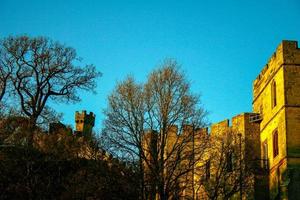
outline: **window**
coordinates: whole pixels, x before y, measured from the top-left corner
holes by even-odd
[[[262,116],[263,114],[263,105],[260,105],[260,109],[259,112]]]
[[[205,171],[206,179],[207,181],[210,177],[210,160],[206,161],[205,167]]]
[[[278,144],[278,133],[277,128],[273,133],[273,155],[274,159],[279,153]]]
[[[263,168],[267,169],[268,167],[268,145],[267,140],[265,140],[262,145],[263,157],[262,163],[263,167]]]
[[[227,152],[226,157],[226,168],[227,172],[232,172],[233,170],[233,157],[232,152]]]
[[[276,87],[276,83],[274,80],[271,85],[271,99],[272,97],[271,101],[272,107],[273,109],[277,104],[277,96]]]
[[[210,178],[210,160],[207,160],[203,166],[200,167],[202,168],[198,168],[201,170],[201,174],[200,181],[201,184],[209,180]]]

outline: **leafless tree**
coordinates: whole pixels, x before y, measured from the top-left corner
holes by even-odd
[[[4,66],[1,62],[0,64],[0,102],[1,102],[3,98],[7,88],[8,78],[9,80],[10,73],[7,69],[6,66]]]
[[[119,155],[126,155],[138,160],[141,172],[144,175],[148,173],[150,177],[155,178],[150,180],[145,178],[142,182],[143,192],[146,194],[150,184],[154,193],[159,195],[161,199],[167,199],[174,195],[175,188],[181,188],[180,183],[184,177],[193,170],[194,163],[197,162],[194,155],[196,150],[203,150],[203,145],[198,144],[197,149],[193,145],[198,128],[204,126],[204,118],[206,113],[199,103],[199,97],[191,93],[189,84],[183,74],[179,69],[177,62],[173,60],[166,60],[158,69],[153,71],[149,76],[147,82],[143,85],[135,83],[133,79],[129,78],[118,85],[116,89],[109,98],[109,105],[105,112],[106,115],[105,126],[103,134],[110,143],[110,147],[115,147]],[[202,158],[199,155],[197,159]]]
[[[209,161],[210,163],[209,168],[210,172],[210,176],[202,182],[203,186],[204,184],[205,192],[210,199],[229,199],[235,196],[237,198],[242,198],[243,195],[250,195],[254,187],[254,183],[253,162],[250,162],[249,158],[245,157],[245,140],[242,134],[235,132],[237,131],[229,130],[224,133],[210,136],[210,142],[211,146],[209,154]]]
[[[118,156],[127,161],[134,162],[138,162],[138,169],[140,173],[141,188],[141,195],[143,198],[144,188],[144,176],[143,172],[144,170],[142,160],[144,156],[143,151],[142,141],[143,137],[145,120],[144,121],[145,107],[142,85],[137,84],[132,77],[128,77],[127,79],[117,85],[116,88],[108,98],[109,104],[108,108],[105,111],[106,119],[104,123],[105,127],[103,131],[102,137],[105,142],[107,142],[106,149]]]
[[[8,87],[9,81],[9,76],[10,78],[11,72],[9,66],[7,66],[5,62],[3,62],[4,59],[8,59],[4,57],[6,57],[6,55],[0,47],[0,109],[2,110],[3,103],[3,99]]]
[[[147,110],[146,114],[147,126],[152,130],[157,130],[157,163],[158,191],[160,199],[168,199],[182,177],[188,174],[193,168],[195,162],[194,157],[196,148],[190,148],[193,144],[196,129],[204,125],[204,120],[205,111],[199,105],[199,97],[191,93],[190,86],[185,77],[183,72],[178,69],[178,63],[173,60],[168,60],[164,62],[162,67],[151,73],[145,86],[145,91]],[[172,127],[178,127],[178,130],[174,132]],[[200,148],[202,152],[197,152],[199,156],[202,153],[204,148]],[[184,130],[187,124],[190,129]]]
[[[95,80],[100,74],[93,65],[80,66],[79,60],[74,49],[53,41],[44,37],[36,37],[20,36],[18,37],[10,37],[2,39],[0,45],[1,52],[0,61],[1,65],[8,69],[9,69],[10,74],[9,78],[13,89],[13,94],[17,97],[22,113],[26,115],[29,119],[31,126],[35,126],[39,118],[48,110],[47,103],[51,100],[55,102],[59,101],[66,102],[76,102],[80,100],[80,96],[76,93],[80,89],[93,91],[96,86],[96,82]]]

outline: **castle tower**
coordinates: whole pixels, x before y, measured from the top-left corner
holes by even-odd
[[[255,173],[251,179],[252,185],[248,185],[247,188],[248,191],[252,190],[254,193],[248,193],[246,199],[266,199],[265,194],[267,189],[264,183],[265,181],[261,175],[264,174],[265,171],[259,168],[260,148],[260,132],[258,123],[253,123],[251,119],[256,116],[254,113],[241,113],[231,118],[231,120],[227,119],[211,125],[211,129],[210,136],[212,140],[220,140],[220,138],[226,139],[234,145],[238,144],[239,146],[235,153],[235,158],[228,154],[230,156],[225,158],[230,160],[229,161],[231,167],[240,165],[239,161],[240,159],[244,162],[247,167],[251,168],[254,172],[260,171],[260,173]],[[215,174],[216,172],[214,168],[215,164],[212,163],[211,174]],[[240,193],[237,193],[235,199],[244,198],[245,200],[244,196],[240,197]],[[236,170],[235,173],[239,173]],[[227,174],[228,177],[231,174]],[[235,168],[238,169],[239,167]]]
[[[269,194],[270,199],[300,199],[300,109],[300,50],[295,41],[283,41],[278,47],[276,51],[267,64],[253,83],[253,111],[260,114],[260,130],[261,158],[269,162],[262,162],[263,167],[267,168],[269,172],[268,180]]]
[[[75,133],[78,135],[87,136],[91,136],[92,132],[92,129],[94,125],[95,121],[95,114],[92,112],[91,111],[88,115],[84,109],[82,112],[80,112],[76,111],[75,116],[75,120],[76,126]]]

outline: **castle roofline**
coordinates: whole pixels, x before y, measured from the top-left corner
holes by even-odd
[[[269,66],[273,65],[273,63],[277,63],[277,66],[279,66],[286,63],[288,64],[289,63],[289,59],[288,58],[290,53],[294,51],[298,51],[299,54],[300,52],[300,50],[298,46],[298,42],[294,40],[282,40],[282,41],[278,46],[273,54],[269,59],[267,63],[263,68],[259,74],[253,82],[254,86],[260,84],[261,80],[269,69]]]
[[[75,114],[77,116],[82,115],[86,116],[90,116],[95,117],[96,115],[92,112],[87,113],[87,111],[85,110],[81,110],[83,111],[76,111]]]

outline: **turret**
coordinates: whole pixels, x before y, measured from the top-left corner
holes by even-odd
[[[75,134],[78,135],[87,136],[91,136],[92,132],[92,129],[94,125],[95,121],[95,114],[92,112],[91,111],[88,115],[87,113],[84,109],[82,112],[76,111],[75,116],[75,121],[76,125]]]

